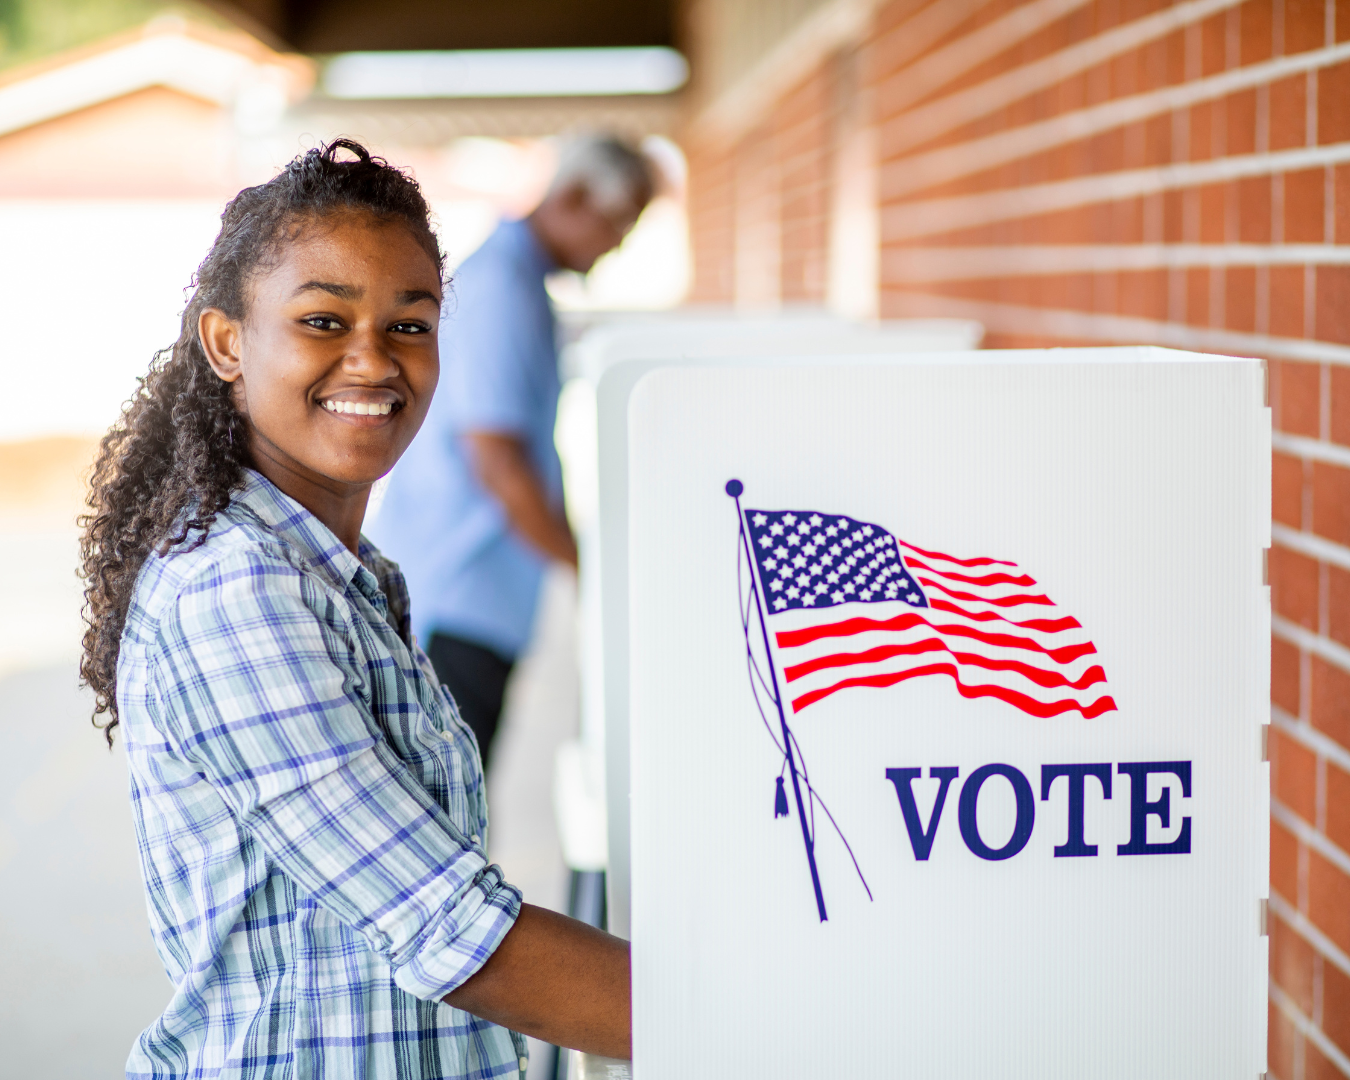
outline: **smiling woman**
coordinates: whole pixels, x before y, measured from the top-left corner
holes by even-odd
[[[160,355],[99,451],[82,538],[88,619],[82,673],[127,743],[135,822],[155,941],[176,990],[166,1010],[131,1049],[128,1077],[323,1075],[494,1078],[525,1070],[525,1033],[582,1050],[627,1057],[631,1040],[627,943],[569,919],[529,906],[486,858],[486,813],[477,743],[411,635],[408,594],[400,571],[359,534],[371,486],[404,452],[424,419],[438,378],[437,335],[444,263],[417,184],[356,144],[343,140],[301,156],[269,183],[243,191],[225,210],[220,234],[199,271],[177,343]]]

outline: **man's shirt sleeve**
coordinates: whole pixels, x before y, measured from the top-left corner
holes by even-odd
[[[474,841],[460,831],[385,740],[368,701],[369,690],[352,620],[358,617],[341,597],[278,556],[249,550],[232,553],[196,574],[161,623],[159,672],[167,737],[201,772],[239,821],[298,886],[350,927],[392,965],[396,983],[419,998],[434,1000],[456,988],[480,968],[514,923],[522,900]],[[419,708],[412,694],[406,708]]]

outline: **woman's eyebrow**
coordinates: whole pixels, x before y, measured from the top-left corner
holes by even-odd
[[[294,291],[293,296],[297,296],[308,291],[323,291],[344,300],[354,300],[360,298],[363,294],[364,290],[358,287],[339,283],[311,280],[302,284]]]
[[[441,297],[431,291],[419,289],[405,291],[399,294],[398,301],[400,305],[410,305],[425,300],[429,300],[438,305],[441,303]]]

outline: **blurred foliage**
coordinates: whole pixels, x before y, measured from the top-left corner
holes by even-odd
[[[175,12],[195,20],[220,25],[219,17],[198,6],[170,0],[0,0],[0,70],[23,64],[130,29],[166,12]]]

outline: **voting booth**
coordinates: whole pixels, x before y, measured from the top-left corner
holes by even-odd
[[[565,862],[573,874],[573,894],[583,902],[572,913],[595,923],[606,905],[608,929],[628,935],[628,757],[627,722],[626,403],[632,384],[644,371],[673,361],[716,365],[749,362],[779,363],[797,356],[865,357],[876,363],[907,354],[969,350],[979,345],[984,327],[972,320],[936,318],[857,322],[809,309],[759,317],[697,308],[679,312],[637,313],[595,325],[564,350],[563,367],[569,374],[559,407],[558,441],[563,463],[569,517],[578,542],[582,710],[580,739],[560,747],[554,771],[554,809]],[[600,873],[607,874],[607,905],[595,898]]]
[[[625,431],[624,580],[603,599],[626,604],[626,636],[603,659],[627,668],[627,796],[608,807],[629,826],[635,1073],[639,1079],[767,1076],[1232,1077],[1264,1072],[1268,781],[1262,750],[1268,698],[1269,421],[1261,363],[1148,349],[1070,350],[649,363],[601,381],[598,421]]]

